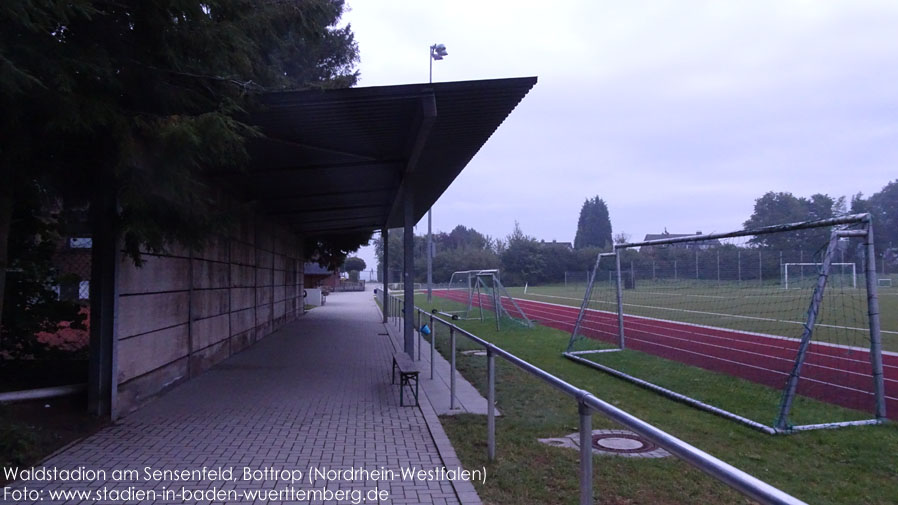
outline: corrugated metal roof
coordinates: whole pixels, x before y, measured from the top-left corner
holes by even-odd
[[[247,198],[257,201],[269,214],[304,234],[335,233],[403,226],[402,212],[393,212],[403,182],[412,186],[415,196],[415,222],[420,219],[458,175],[536,82],[536,77],[521,78],[272,93],[263,96],[264,111],[252,115],[250,121],[261,129],[265,136],[251,141],[249,148],[253,163],[247,173],[223,174],[244,191]],[[436,118],[427,118],[428,103],[436,105]],[[408,163],[417,147],[419,155],[413,167]],[[424,123],[430,126],[426,136],[418,134]]]

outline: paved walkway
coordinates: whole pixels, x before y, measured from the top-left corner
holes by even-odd
[[[48,459],[45,468],[103,470],[107,474],[77,482],[18,482],[12,489],[28,488],[40,493],[41,503],[123,503],[125,495],[112,494],[152,490],[156,497],[132,495],[128,503],[350,503],[435,504],[480,503],[469,481],[402,479],[401,469],[455,470],[458,462],[428,402],[420,408],[398,407],[398,387],[390,385],[391,344],[369,292],[334,294],[324,307],[315,308],[304,317],[202,375],[177,388],[110,427]],[[168,474],[160,480],[147,479],[145,468],[155,471],[218,469],[233,469],[233,477],[194,474],[181,481]],[[308,481],[310,469],[365,470],[368,475],[340,475],[338,479]],[[250,475],[258,479],[243,480],[245,469],[257,472],[276,470],[302,471],[302,481],[293,483],[284,475]],[[50,490],[79,490],[91,492],[91,497],[51,500]],[[113,470],[136,469],[140,475],[116,479]],[[261,490],[276,494],[255,501],[249,494]],[[39,501],[0,496],[2,503]],[[321,494],[325,491],[358,492],[340,497]],[[203,496],[185,495],[201,491]]]

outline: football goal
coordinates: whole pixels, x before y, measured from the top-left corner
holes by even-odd
[[[507,321],[521,326],[530,327],[532,323],[509,294],[500,280],[499,270],[494,269],[486,270],[470,270],[453,272],[445,289],[434,290],[434,312],[449,316],[454,319],[487,321],[485,320],[495,320],[497,329],[501,329],[501,321]]]
[[[886,407],[898,408],[898,399],[885,395],[884,382],[898,380],[894,367],[883,368],[882,333],[898,336],[898,330],[881,331],[870,216],[859,214],[824,220],[705,235],[682,236],[615,245],[614,252],[598,255],[564,356],[690,405],[745,424],[771,434],[879,423],[886,419]],[[888,339],[889,350],[898,351],[894,338]],[[856,289],[859,280],[867,289]]]

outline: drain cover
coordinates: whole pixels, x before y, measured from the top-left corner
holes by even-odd
[[[592,435],[592,447],[597,450],[616,453],[625,453],[630,454],[651,452],[659,448],[654,444],[633,433],[601,433]]]
[[[591,447],[595,454],[642,458],[657,458],[671,456],[666,450],[632,432],[625,430],[592,430]],[[561,438],[538,439],[540,442],[557,447],[562,447],[579,450],[579,433],[573,433]]]

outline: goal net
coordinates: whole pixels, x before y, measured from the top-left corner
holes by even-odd
[[[488,270],[472,270],[455,272],[451,275],[449,285],[444,289],[434,290],[434,312],[464,320],[494,320],[499,330],[503,321],[522,326],[531,327],[532,323],[509,294],[500,280],[499,270],[492,269]]]
[[[806,288],[815,284],[822,267],[822,263],[783,263],[781,284],[784,289]],[[827,283],[831,286],[857,288],[856,264],[843,262],[837,263],[833,262],[830,267]]]
[[[883,364],[882,348],[898,352],[898,328],[880,328],[876,273],[868,258],[876,258],[869,237],[869,215],[854,215],[833,219],[706,235],[681,236],[615,246],[615,252],[599,255],[564,357],[606,372],[682,402],[743,423],[770,434],[882,422],[888,403],[894,416],[898,407],[898,397],[885,391],[885,384],[898,384],[898,363]],[[800,280],[800,263],[804,263],[806,282]],[[786,271],[789,275],[789,289],[784,289]],[[868,289],[855,289],[859,282]]]

